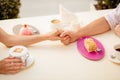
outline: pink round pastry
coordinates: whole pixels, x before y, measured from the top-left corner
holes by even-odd
[[[25,24],[20,30],[20,34],[23,35],[32,35],[32,30]]]

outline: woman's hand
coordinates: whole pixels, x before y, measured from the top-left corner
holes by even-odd
[[[22,62],[20,58],[10,57],[8,57],[0,61],[0,74],[14,74],[19,72],[24,68],[24,64]]]
[[[56,40],[60,40],[60,38],[61,40],[60,35],[63,31],[63,30],[54,29],[54,30],[46,34],[48,40],[52,40],[52,41]]]

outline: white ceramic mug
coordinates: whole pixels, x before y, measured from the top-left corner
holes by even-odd
[[[120,44],[118,44],[114,46],[114,48],[115,54],[114,54],[117,59],[120,59]]]
[[[26,66],[26,62],[29,56],[28,49],[26,47],[22,46],[15,46],[11,48],[10,48],[9,52],[9,56],[18,57],[16,58],[21,58],[21,59],[23,62],[23,64],[24,62]]]
[[[56,19],[52,19],[54,20],[51,20],[51,24],[50,25],[52,29],[62,29],[62,25],[60,20]]]

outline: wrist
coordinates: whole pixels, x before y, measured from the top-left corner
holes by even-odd
[[[85,32],[81,27],[77,32],[78,34],[77,35],[79,38],[85,36],[86,36]]]
[[[44,40],[50,40],[50,38],[49,34],[46,34],[42,35]]]

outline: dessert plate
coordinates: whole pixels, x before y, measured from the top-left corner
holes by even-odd
[[[105,50],[102,44],[96,39],[92,37],[88,36],[89,37],[83,37],[79,39],[78,38],[77,44],[77,48],[80,53],[81,54],[86,58],[90,60],[99,60],[103,58],[104,56]],[[84,46],[84,39],[86,39],[87,38],[92,38],[95,42],[97,46],[98,49],[101,49],[95,52],[91,52],[89,53]]]
[[[115,54],[114,56],[114,51],[113,53],[109,53],[108,55],[108,59],[112,62],[119,64],[120,64],[120,59],[116,58]]]
[[[20,30],[23,26],[22,24],[19,24],[15,26],[14,25],[13,30],[14,34],[19,34]],[[27,25],[32,31],[32,33],[33,35],[40,34],[39,30],[33,26],[32,25],[28,25],[27,23]]]

